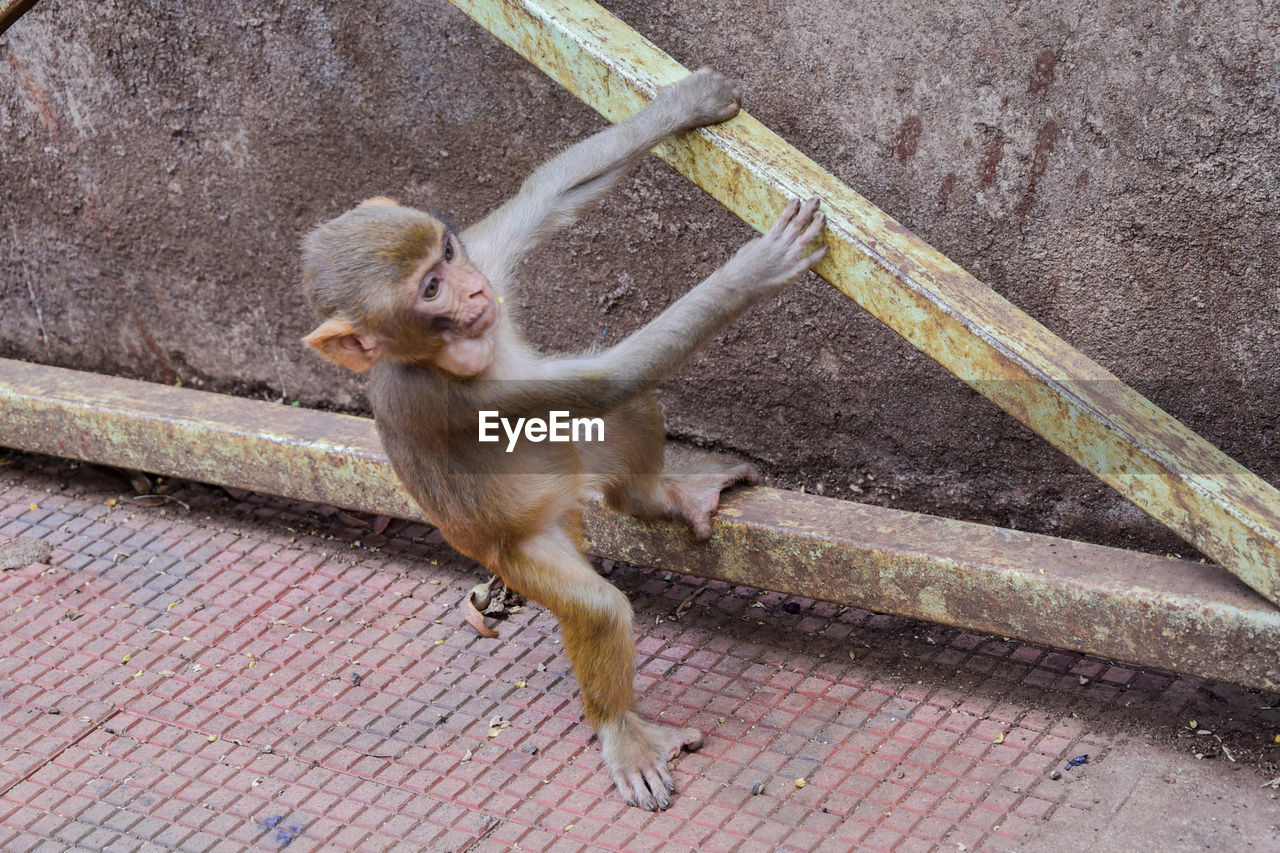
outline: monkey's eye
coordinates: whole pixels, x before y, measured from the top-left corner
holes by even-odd
[[[454,244],[454,240],[453,235],[448,235],[446,239],[443,251],[443,257],[446,262],[452,261],[456,254]]]
[[[440,286],[440,281],[438,277],[433,274],[425,279],[422,291],[422,298],[428,300],[435,298],[439,294]]]

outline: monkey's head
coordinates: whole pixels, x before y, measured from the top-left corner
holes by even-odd
[[[324,320],[304,341],[328,360],[361,373],[383,358],[401,363],[431,365],[455,377],[470,378],[484,371],[492,361],[498,308],[490,282],[469,260],[457,236],[435,217],[384,198],[375,198],[314,229],[303,241],[303,288],[308,300]]]

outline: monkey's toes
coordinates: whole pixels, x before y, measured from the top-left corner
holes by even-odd
[[[668,808],[672,805],[671,794],[675,789],[665,762],[660,762],[647,767],[616,771],[613,775],[614,782],[627,804],[651,811]]]
[[[649,810],[667,809],[672,805],[671,794],[675,792],[675,784],[670,772],[669,763],[684,750],[693,751],[703,746],[703,735],[699,730],[692,728],[678,728],[654,725],[653,745],[657,751],[638,767],[620,769],[612,774],[616,785],[628,803]]]
[[[704,741],[702,732],[696,728],[671,729],[676,736],[676,742],[669,747],[668,760],[674,759],[682,750],[695,751],[703,746]]]
[[[738,483],[755,484],[758,475],[750,464],[741,464],[713,473],[705,473],[687,477],[676,486],[676,496],[680,512],[693,531],[695,538],[700,541],[708,539],[712,534],[711,520],[718,508],[722,491]]]
[[[696,750],[702,746],[704,735],[696,728],[680,728],[647,721],[633,712],[627,716],[625,727],[603,727],[598,730],[601,737],[605,763],[619,792],[628,804],[651,810],[670,808],[672,793],[677,789],[668,764],[683,750]]]

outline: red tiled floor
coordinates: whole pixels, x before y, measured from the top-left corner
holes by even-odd
[[[346,523],[333,509],[261,497],[231,498],[216,488],[179,483],[169,497],[132,500],[108,474],[33,456],[0,477],[0,535],[44,538],[56,546],[50,563],[0,575],[0,846],[4,849],[134,849],[148,841],[185,850],[615,850],[909,850],[1006,847],[1063,806],[1065,787],[1046,775],[1078,752],[1103,762],[1111,740],[1072,716],[1072,704],[1117,702],[1113,695],[1090,692],[1095,679],[1144,707],[1195,699],[1185,680],[1081,656],[737,587],[605,564],[637,608],[638,672],[644,710],[708,730],[706,748],[675,763],[681,793],[671,811],[654,815],[622,806],[609,789],[550,616],[533,604],[502,625],[500,640],[480,639],[453,608],[483,575],[421,525],[393,521],[383,536]],[[695,606],[677,621],[675,608],[700,590]],[[494,715],[512,725],[489,737]]]

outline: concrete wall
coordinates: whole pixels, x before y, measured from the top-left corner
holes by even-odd
[[[619,0],[605,5],[687,66],[712,65],[744,81],[749,111],[998,291],[1273,483],[1279,483],[1280,202],[1280,11],[1271,3],[932,3],[757,0],[716,4]],[[296,343],[313,322],[296,293],[296,244],[307,227],[374,193],[447,212],[463,224],[495,205],[546,155],[604,123],[445,2],[138,2],[43,0],[0,39],[0,356],[359,411],[361,382],[319,362]],[[885,504],[1106,542],[1189,552],[1134,509],[815,278],[746,317],[660,391],[673,437],[755,458],[775,483]],[[657,160],[648,161],[591,221],[574,227],[530,260],[518,302],[536,342],[557,350],[604,344],[630,333],[752,236],[748,229]]]

